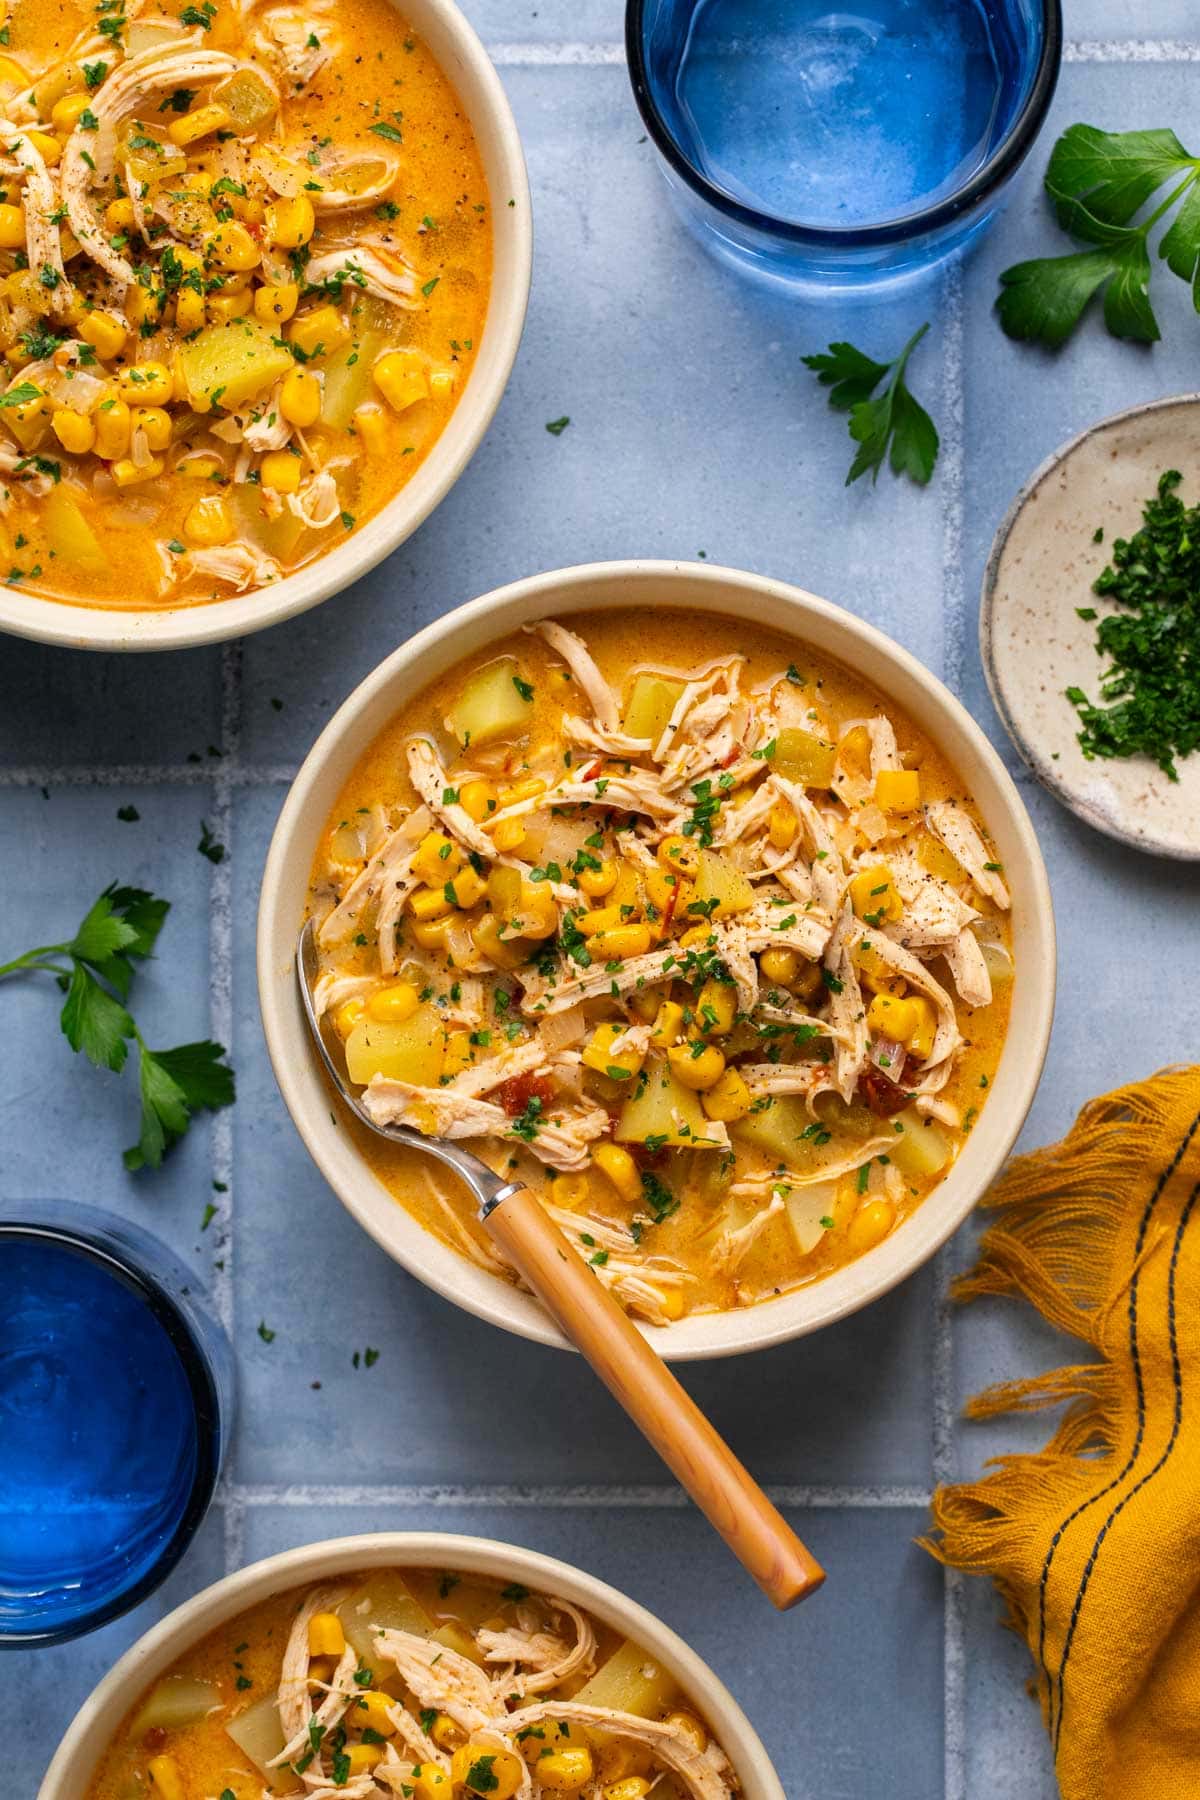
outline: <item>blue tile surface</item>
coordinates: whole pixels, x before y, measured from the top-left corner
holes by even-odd
[[[468,10],[497,56],[526,143],[536,207],[537,263],[528,328],[509,392],[472,467],[423,530],[355,590],[243,647],[146,658],[93,658],[6,640],[0,650],[0,840],[5,848],[1,956],[69,930],[95,890],[114,877],[146,883],[175,901],[157,962],[140,977],[139,1015],[161,1042],[217,1030],[233,1042],[241,1092],[235,1112],[199,1126],[158,1176],[125,1175],[118,1154],[136,1131],[134,1092],[70,1059],[54,1025],[57,998],[48,980],[4,986],[6,1041],[21,1047],[0,1066],[3,1210],[39,1193],[81,1194],[158,1230],[227,1301],[241,1369],[241,1417],[225,1504],[162,1596],[77,1648],[7,1661],[52,1733],[137,1631],[234,1559],[370,1526],[438,1526],[528,1543],[578,1562],[631,1591],[688,1637],[739,1694],[777,1761],[790,1800],[1050,1800],[1055,1786],[1018,1641],[1000,1630],[991,1588],[973,1582],[947,1611],[942,1574],[913,1546],[929,1485],[1010,1446],[1037,1443],[1045,1423],[956,1425],[951,1414],[979,1386],[1074,1354],[1014,1304],[980,1304],[942,1324],[935,1306],[948,1272],[969,1262],[976,1230],[964,1230],[943,1261],[858,1319],[760,1359],[688,1368],[686,1380],[830,1566],[828,1590],[791,1619],[770,1617],[694,1514],[670,1504],[650,1455],[573,1358],[495,1336],[389,1264],[342,1211],[308,1161],[278,1098],[258,1027],[252,936],[263,857],[288,775],[351,686],[410,632],[464,599],[536,569],[631,554],[710,558],[792,579],[873,619],[954,683],[1015,768],[986,695],[974,636],[980,578],[991,536],[1016,487],[1065,436],[1120,405],[1194,387],[1195,320],[1183,285],[1155,274],[1164,339],[1151,353],[1111,341],[1094,322],[1055,360],[1006,341],[990,315],[1000,269],[1062,246],[1038,189],[1050,133],[1024,170],[1006,217],[971,266],[920,291],[833,308],[759,294],[704,257],[671,213],[620,66],[621,8],[611,0],[468,0]],[[1165,961],[1192,966],[1200,873],[1139,858],[1087,832],[1017,771],[1049,864],[1061,938],[1059,1005],[1048,1070],[1022,1141],[1059,1136],[1087,1095],[1194,1052],[1195,1030],[1184,983],[1143,1004],[1123,950],[1151,928]],[[1199,15],[1188,0],[1067,0],[1069,51],[1050,126],[1173,124],[1189,144]],[[933,328],[912,366],[913,383],[945,429],[944,467],[924,496],[890,481],[844,493],[850,444],[799,359],[840,334],[884,350],[928,317]],[[46,1739],[21,1733],[10,1778],[12,1800],[34,1800]],[[340,1308],[301,1305],[316,1267],[337,1272]],[[196,853],[201,818],[218,827],[230,856],[218,869]],[[368,1343],[381,1353],[370,1371],[350,1361]],[[551,438],[543,424],[565,412],[571,427]]]

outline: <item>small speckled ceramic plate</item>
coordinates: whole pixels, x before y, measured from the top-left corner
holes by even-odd
[[[1173,782],[1147,758],[1086,760],[1077,744],[1078,717],[1064,690],[1078,685],[1095,701],[1105,663],[1094,648],[1095,623],[1079,619],[1076,608],[1094,606],[1101,617],[1112,607],[1090,589],[1108,561],[1113,539],[1133,535],[1163,470],[1178,469],[1184,474],[1180,494],[1188,505],[1200,500],[1200,394],[1146,403],[1102,421],[1058,450],[1028,480],[996,534],[985,574],[980,622],[981,653],[991,694],[1011,739],[1037,779],[1090,825],[1138,849],[1181,859],[1200,860],[1200,754],[1178,763],[1179,782]],[[1105,539],[1093,541],[1100,525]]]

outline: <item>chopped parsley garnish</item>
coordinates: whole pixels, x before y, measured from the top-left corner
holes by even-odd
[[[652,1170],[642,1170],[641,1175],[643,1196],[656,1224],[660,1224],[679,1210],[680,1202],[668,1187]]]
[[[561,436],[571,423],[570,417],[565,414],[556,419],[546,422],[545,428],[547,432],[556,437]]]

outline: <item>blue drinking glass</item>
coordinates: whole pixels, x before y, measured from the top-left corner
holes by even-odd
[[[212,1498],[232,1423],[233,1353],[204,1289],[167,1247],[141,1230],[88,1207],[59,1202],[10,1203],[10,1217],[0,1219],[0,1648],[64,1641],[93,1629],[134,1606],[164,1580],[192,1540]]]
[[[628,64],[637,103],[682,215],[710,249],[739,268],[795,286],[855,288],[914,276],[968,245],[985,229],[1046,118],[1062,58],[1061,0],[842,0],[691,0],[628,0],[626,22]]]

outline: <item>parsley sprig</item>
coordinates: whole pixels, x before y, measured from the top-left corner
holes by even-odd
[[[205,1040],[166,1050],[150,1050],[126,1007],[137,963],[151,957],[170,904],[143,889],[112,884],[100,894],[69,941],[36,947],[0,966],[0,978],[37,971],[53,974],[65,996],[59,1023],[73,1051],[82,1051],[95,1066],[120,1074],[127,1062],[131,1042],[137,1047],[141,1113],[139,1141],[123,1154],[128,1169],[159,1166],[166,1151],[186,1132],[193,1113],[200,1108],[218,1109],[234,1102],[234,1071],[224,1061],[224,1046]]]
[[[1158,129],[1111,133],[1083,123],[1072,125],[1054,145],[1044,182],[1063,230],[1091,247],[1065,256],[1028,260],[1003,271],[997,310],[1003,330],[1012,337],[1058,348],[1073,334],[1093,298],[1102,291],[1104,320],[1111,335],[1143,342],[1155,342],[1161,335],[1149,295],[1152,267],[1149,244],[1151,230],[1175,205],[1180,207],[1158,245],[1158,255],[1175,274],[1192,284],[1195,305],[1200,308],[1200,160],[1191,156],[1171,129]],[[1136,218],[1169,182],[1170,190],[1139,224]]]
[[[829,344],[828,352],[803,357],[803,362],[829,390],[829,405],[836,410],[850,412],[849,432],[858,447],[846,478],[847,487],[870,470],[874,482],[887,457],[894,475],[907,474],[921,486],[929,483],[939,451],[939,436],[932,419],[911,393],[906,380],[908,360],[930,327],[925,322],[893,361],[881,364],[845,340]]]

